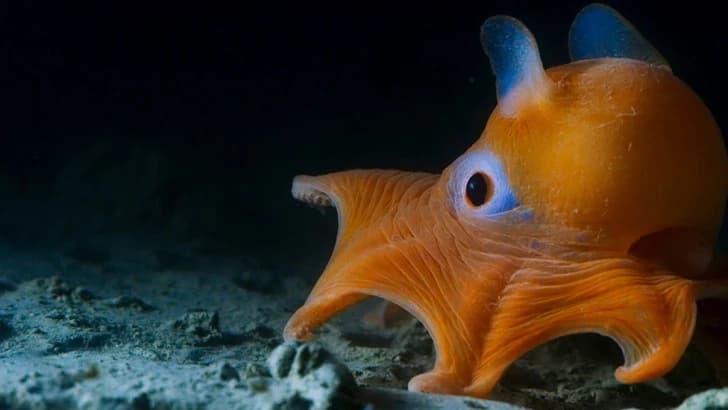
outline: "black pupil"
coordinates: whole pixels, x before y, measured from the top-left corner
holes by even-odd
[[[469,178],[466,188],[466,195],[471,204],[475,206],[480,206],[485,203],[488,191],[487,183],[484,177],[481,173],[475,173]]]

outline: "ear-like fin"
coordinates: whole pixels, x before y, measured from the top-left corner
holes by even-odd
[[[596,3],[583,8],[575,18],[570,30],[569,39],[569,48],[572,61],[587,59],[603,58],[608,57],[633,59],[643,61],[670,71],[672,71],[667,61],[634,27],[631,23],[611,7],[602,4]]]
[[[514,115],[521,103],[542,97],[546,94],[551,82],[546,75],[541,61],[537,44],[532,34],[520,21],[508,16],[495,16],[486,20],[481,28],[481,44],[489,59],[496,78],[497,93],[500,109],[508,116]]]

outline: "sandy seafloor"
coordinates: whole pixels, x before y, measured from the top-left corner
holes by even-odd
[[[712,367],[699,351],[691,347],[678,367],[666,376],[647,384],[623,385],[614,380],[613,371],[623,362],[617,344],[598,335],[579,335],[550,342],[517,361],[502,379],[489,401],[410,394],[405,391],[409,378],[432,368],[433,346],[422,326],[412,319],[387,330],[368,327],[361,318],[373,305],[366,303],[334,319],[317,332],[317,344],[278,348],[274,361],[267,358],[282,341],[281,332],[288,317],[302,304],[326,260],[317,256],[309,262],[291,263],[285,252],[275,258],[279,263],[265,264],[233,247],[224,249],[208,242],[141,229],[124,228],[104,226],[109,202],[119,201],[119,209],[128,211],[145,198],[122,193],[146,190],[137,181],[149,181],[148,192],[157,192],[151,173],[141,173],[137,180],[126,177],[123,165],[110,164],[111,174],[71,172],[60,196],[36,195],[20,200],[16,191],[0,194],[0,409],[250,409],[364,408],[368,409],[465,408],[510,409],[494,401],[535,409],[657,409],[678,407],[689,396],[719,386]],[[728,407],[727,391],[712,391],[706,398]],[[683,408],[707,408],[705,395]],[[80,192],[102,205],[83,207]],[[210,200],[206,193],[190,206]],[[83,175],[93,175],[91,183],[83,183]],[[311,241],[306,247],[330,247]],[[70,167],[84,169],[83,161]],[[311,210],[310,219],[319,217]]]
[[[0,242],[0,278],[0,408],[94,408],[123,409],[252,408],[270,406],[272,384],[286,381],[270,381],[265,358],[281,341],[281,331],[288,317],[303,301],[312,284],[299,278],[295,272],[273,272],[259,267],[251,258],[211,255],[191,244],[165,244],[154,239],[120,238],[67,243],[57,250],[39,249],[6,231]],[[504,377],[491,399],[533,408],[576,409],[669,408],[682,402],[688,395],[716,386],[712,370],[699,352],[691,349],[676,370],[653,383],[630,386],[618,384],[611,375],[621,358],[616,344],[599,336],[585,335],[561,339],[539,348],[517,362]],[[430,339],[419,324],[412,320],[386,331],[366,327],[360,316],[366,305],[324,326],[317,340],[350,368],[359,386],[405,388],[408,379],[432,366],[433,353]],[[302,408],[285,401],[281,408]],[[481,408],[474,400],[471,408]]]

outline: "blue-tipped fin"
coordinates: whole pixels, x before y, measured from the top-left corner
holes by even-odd
[[[633,25],[615,10],[603,4],[596,3],[588,6],[581,10],[575,18],[569,33],[569,48],[572,61],[601,58],[626,58],[643,61],[665,69],[671,71],[669,64],[663,56],[635,29]]]
[[[499,106],[505,115],[511,116],[516,114],[521,104],[544,96],[548,89],[550,82],[544,71],[537,44],[531,33],[520,21],[508,16],[495,16],[486,20],[481,27],[481,44],[490,61],[496,80],[496,87]]]

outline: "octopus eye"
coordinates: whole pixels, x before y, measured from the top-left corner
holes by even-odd
[[[489,185],[487,176],[480,172],[475,172],[469,179],[466,185],[466,197],[469,204],[474,207],[480,207],[485,203],[489,195]]]
[[[454,163],[448,173],[449,177],[447,188],[448,198],[454,210],[460,215],[467,218],[492,218],[504,212],[511,210],[519,205],[514,193],[510,186],[503,166],[496,156],[489,151],[481,150],[465,154]]]

